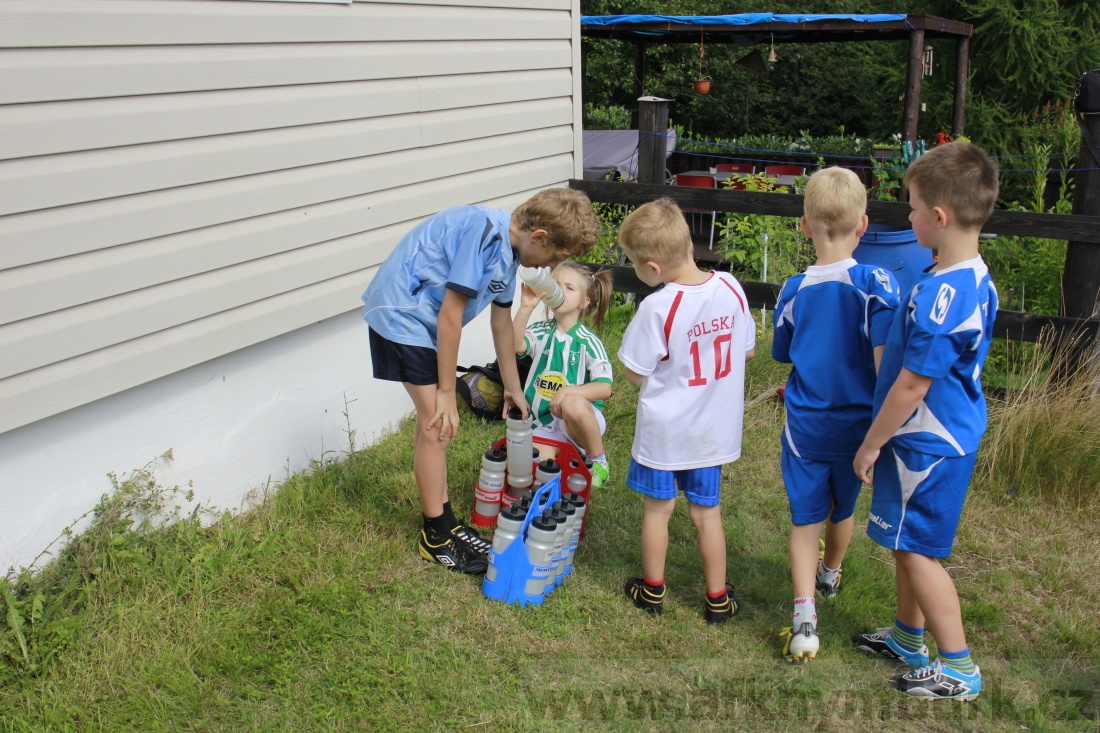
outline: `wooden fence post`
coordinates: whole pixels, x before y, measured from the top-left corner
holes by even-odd
[[[1063,295],[1062,314],[1069,317],[1088,318],[1097,315],[1098,296],[1100,292],[1100,246],[1078,241],[1068,241],[1062,284]],[[1076,163],[1073,214],[1096,216],[1100,215],[1100,112],[1084,115],[1082,139]],[[1084,130],[1088,131],[1095,146],[1090,148]]]
[[[969,43],[970,39],[967,35],[956,39],[956,78],[954,94],[952,125],[952,136],[964,135],[965,113],[965,108],[967,92],[969,56]]]
[[[669,107],[670,100],[653,97],[643,97],[638,100],[639,111],[638,166],[637,182],[642,183],[664,183],[665,177]]]

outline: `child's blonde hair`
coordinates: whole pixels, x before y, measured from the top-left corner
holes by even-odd
[[[554,273],[566,271],[576,274],[585,283],[585,294],[589,302],[581,317],[590,313],[594,313],[594,326],[599,329],[603,324],[605,317],[610,305],[611,294],[613,289],[611,269],[601,269],[595,272],[584,265],[577,262],[566,260],[555,266]]]
[[[600,224],[590,200],[582,191],[566,188],[552,188],[541,191],[530,198],[513,211],[513,215],[519,227],[529,233],[541,228],[548,232],[547,245],[561,258],[582,256],[591,251],[599,236]]]
[[[817,171],[809,177],[804,196],[804,212],[812,230],[822,230],[830,239],[853,234],[866,212],[867,194],[863,184],[853,171],[837,167],[829,167]]]
[[[958,141],[936,147],[911,163],[903,179],[904,185],[916,189],[921,200],[930,207],[941,206],[950,210],[960,227],[968,229],[980,228],[991,215],[999,193],[999,166],[982,149],[970,143]]]
[[[654,261],[664,265],[692,258],[693,248],[690,231],[682,212],[674,200],[666,197],[649,202],[639,207],[625,218],[620,228],[619,241],[622,247],[630,252],[635,260]]]

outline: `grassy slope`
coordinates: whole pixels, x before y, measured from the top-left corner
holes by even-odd
[[[1069,506],[1048,506],[1026,490],[1011,498],[996,486],[978,486],[970,499],[950,567],[957,581],[975,657],[985,673],[986,691],[973,705],[907,700],[884,685],[896,667],[848,649],[847,636],[892,621],[892,566],[889,554],[869,541],[860,527],[845,567],[845,591],[819,607],[823,654],[808,666],[790,666],[779,658],[778,630],[789,620],[789,581],[786,562],[788,515],[777,462],[782,410],[772,399],[759,402],[747,415],[743,459],[729,468],[723,501],[732,579],[746,602],[744,612],[724,627],[708,628],[701,619],[702,582],[693,527],[682,508],[671,522],[666,615],[656,620],[634,610],[622,594],[623,579],[639,571],[640,500],[622,484],[631,441],[636,393],[622,378],[608,407],[612,482],[595,500],[574,576],[541,607],[520,609],[483,600],[477,580],[424,564],[413,551],[418,512],[411,462],[409,422],[374,446],[291,479],[265,506],[206,531],[188,527],[159,533],[117,577],[117,591],[90,604],[81,615],[73,642],[37,674],[0,669],[0,731],[49,730],[792,730],[1021,730],[1095,730],[1100,712],[1098,627],[1100,546],[1096,513]],[[464,512],[469,506],[480,453],[503,430],[470,417],[451,451],[453,499]],[[785,371],[766,356],[766,346],[750,368],[749,398],[781,383]],[[869,493],[864,492],[856,519],[865,522]],[[606,340],[615,349],[621,325]]]

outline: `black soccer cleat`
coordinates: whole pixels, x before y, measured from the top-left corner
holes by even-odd
[[[851,639],[858,649],[876,654],[887,658],[904,662],[912,667],[923,667],[929,663],[929,654],[928,647],[924,645],[914,652],[902,648],[892,637],[892,627],[881,627],[876,632],[853,634]]]
[[[426,531],[422,530],[420,534],[418,546],[419,554],[428,561],[445,566],[452,570],[472,575],[480,575],[485,573],[488,567],[488,561],[486,557],[474,551],[470,545],[451,536],[440,540],[434,541],[427,536]]]
[[[654,593],[640,575],[629,579],[624,586],[625,593],[633,602],[636,607],[643,610],[652,615],[661,615],[663,611],[663,600],[665,593],[663,586],[659,593]]]
[[[464,524],[460,524],[450,531],[454,537],[467,544],[476,552],[482,555],[487,556],[492,547],[492,543],[482,538],[478,532],[472,528]]]
[[[708,595],[705,596],[705,619],[708,624],[715,625],[725,623],[740,611],[741,602],[732,585],[727,584],[725,597],[717,600],[713,599]]]

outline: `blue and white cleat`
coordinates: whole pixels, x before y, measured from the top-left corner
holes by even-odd
[[[912,696],[930,699],[952,699],[966,701],[975,699],[981,691],[982,683],[980,669],[976,668],[973,674],[967,675],[942,663],[938,658],[935,662],[893,678],[891,682],[898,690]]]

